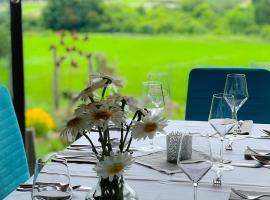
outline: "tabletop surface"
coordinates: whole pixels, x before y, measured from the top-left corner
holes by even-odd
[[[149,168],[138,164],[133,164],[131,168],[125,173],[125,178],[127,182],[138,194],[140,200],[170,200],[189,199],[193,199],[193,188],[185,174],[181,173],[170,175]],[[231,187],[239,189],[257,191],[266,191],[270,192],[270,169],[264,168],[265,167],[258,168],[234,167],[233,171],[225,171],[222,178],[224,184],[220,187],[213,187],[212,182],[215,175],[215,171],[210,171],[200,182],[198,190],[198,200],[228,200]],[[233,163],[256,163],[252,160],[245,160],[244,155],[247,145],[253,148],[270,150],[270,139],[255,139],[247,136],[247,138],[236,140],[233,145],[233,151],[224,151],[224,158],[232,160]],[[96,187],[98,179],[95,172],[93,170],[94,165],[69,163],[70,176],[72,185],[80,185]],[[214,133],[214,131],[207,122],[195,121],[179,121],[171,120],[168,127],[166,127],[166,134],[176,130],[180,131],[194,133]],[[8,200],[14,199],[27,200],[31,199],[31,192],[24,192],[14,191],[8,197],[4,198]],[[256,136],[265,135],[259,130],[266,129],[270,130],[270,124],[254,124],[250,136]],[[220,139],[217,137],[211,137],[210,140],[213,153],[218,155],[220,144]],[[155,144],[166,148],[166,135],[160,135],[153,140]],[[73,191],[73,200],[84,200],[86,192],[80,191]],[[148,139],[143,141],[135,141],[131,144],[134,146],[141,146],[150,144]],[[78,140],[74,143],[87,144],[87,140],[83,137]],[[97,139],[97,135],[91,133],[91,137],[96,141]]]

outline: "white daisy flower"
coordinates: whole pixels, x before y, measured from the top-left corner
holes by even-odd
[[[104,88],[107,84],[105,83],[108,81],[101,79],[103,80],[101,80],[94,82],[91,83],[90,86],[85,89],[78,95],[77,99],[80,99],[84,101],[88,101],[87,100],[90,96],[92,99],[94,95],[93,94],[94,91],[100,88]]]
[[[69,141],[74,141],[78,134],[81,134],[83,130],[88,130],[89,128],[91,129],[89,125],[89,117],[85,116],[77,116],[67,122],[66,127],[61,132],[61,136],[62,138],[66,138]]]
[[[126,96],[119,94],[120,93],[116,93],[108,97],[108,100],[111,101],[116,104],[121,105],[120,103],[123,99],[125,101],[128,107],[128,109],[132,112],[134,112],[139,111],[145,115],[147,114],[147,111],[144,110],[142,106],[141,108],[138,102],[134,97]]]
[[[92,74],[94,75],[90,75],[91,79],[93,79],[94,82],[96,78],[97,79],[106,80],[107,85],[108,84],[112,84],[119,87],[123,87],[122,81],[123,83],[123,81],[118,78],[109,76],[104,74]]]
[[[115,176],[116,176],[120,177],[126,169],[127,169],[132,165],[134,161],[131,156],[131,155],[127,153],[123,153],[115,154],[112,151],[110,155],[111,156],[106,156],[103,161],[98,162],[94,169],[97,173],[97,175],[103,178],[109,178],[109,181],[112,181]]]
[[[109,122],[111,122],[116,125],[116,126],[121,127],[121,123],[125,122],[125,115],[124,113],[119,106],[112,106],[104,104],[103,104],[99,106],[92,106],[87,115],[88,115],[90,119],[89,120],[92,126],[102,127],[103,129],[107,129]]]
[[[147,137],[151,139],[158,133],[162,133],[165,134],[164,128],[168,125],[167,122],[167,120],[163,117],[161,117],[157,115],[151,116],[152,115],[148,115],[144,117],[143,116],[142,121],[134,121],[134,123],[131,128],[131,132],[134,139],[139,139],[137,140],[144,139]]]

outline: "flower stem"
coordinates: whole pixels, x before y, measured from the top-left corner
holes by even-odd
[[[122,153],[127,137],[129,132],[132,124],[134,120],[137,116],[138,115],[138,111],[136,111],[130,123],[127,127],[126,133],[123,141],[121,144],[122,144],[120,150]]]
[[[105,93],[108,85],[106,85],[103,89],[101,97],[101,100],[105,99],[104,98]]]
[[[112,147],[110,141],[110,135],[108,127],[105,131],[107,135],[107,146],[109,151],[112,151]]]
[[[103,152],[102,155],[106,155],[106,145],[102,134],[102,130],[99,126],[98,128],[99,134],[99,140],[101,144],[102,148],[103,151],[101,152]]]
[[[92,149],[96,156],[98,157],[98,153],[95,146],[94,145],[91,139],[90,139],[86,133],[85,131],[83,134],[90,143],[92,147]]]

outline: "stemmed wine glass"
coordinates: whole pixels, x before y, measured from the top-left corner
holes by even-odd
[[[143,97],[145,105],[146,108],[150,110],[151,114],[155,115],[160,114],[163,110],[165,105],[164,94],[163,88],[161,83],[153,81],[147,81],[142,83]]]
[[[180,168],[187,176],[193,184],[194,188],[194,200],[197,200],[197,189],[199,181],[203,178],[212,167],[213,164],[212,159],[212,155],[210,143],[208,137],[202,137],[194,135],[190,135],[187,134],[183,135],[180,141],[179,150],[177,161],[177,164]],[[190,148],[185,148],[188,140],[192,140],[191,144],[192,148],[191,147],[189,151],[188,149]]]
[[[163,110],[165,105],[163,88],[161,83],[152,81],[142,82],[143,97],[144,103],[144,107],[148,109],[149,110],[151,115],[160,115]],[[163,147],[155,146],[154,144],[153,139],[151,139],[150,145],[145,147],[142,147],[141,151],[152,151],[161,150],[162,148]]]
[[[232,170],[233,168],[232,166],[225,164],[224,165],[223,154],[223,142],[225,138],[225,135],[228,134],[237,123],[237,121],[230,106],[234,100],[234,96],[221,93],[217,94],[214,94],[212,100],[211,107],[209,115],[209,120],[208,120],[210,124],[219,135],[221,140],[220,157],[220,163],[218,163],[216,167],[221,168],[223,169],[221,170]]]
[[[166,104],[169,99],[171,95],[171,87],[169,79],[169,77],[168,73],[160,72],[150,72],[148,75],[148,81],[152,81],[161,83],[163,91],[163,93],[165,101],[165,106]]]
[[[248,97],[248,92],[246,78],[245,74],[228,74],[226,80],[224,91],[224,94],[229,95],[233,95],[234,97],[234,101],[229,103],[233,103],[230,105],[234,115],[235,115],[235,119],[237,119],[237,113],[244,103],[247,101]]]
[[[234,96],[234,100],[230,105],[236,120],[238,119],[237,114],[237,113],[244,103],[247,101],[248,97],[248,92],[246,78],[245,74],[228,74],[227,76],[224,90],[224,94],[232,95]],[[241,132],[241,125],[240,120],[237,127],[233,133],[234,137],[239,133]],[[231,137],[228,145],[226,149],[231,150],[232,150],[232,148],[233,138]]]

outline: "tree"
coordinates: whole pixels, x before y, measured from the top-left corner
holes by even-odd
[[[257,23],[261,25],[268,24],[270,24],[270,0],[253,0],[253,2],[255,9],[255,18]]]
[[[225,16],[225,25],[229,30],[232,33],[236,34],[243,33],[243,34],[254,33],[256,30],[257,32],[257,26],[255,20],[255,16],[253,7],[251,5],[247,7],[244,7],[238,6],[227,12]]]
[[[85,29],[96,30],[102,17],[103,12],[101,8],[101,0],[57,0],[48,0],[48,4],[44,7],[42,15],[45,27],[55,30],[65,29],[69,30],[76,29]]]

